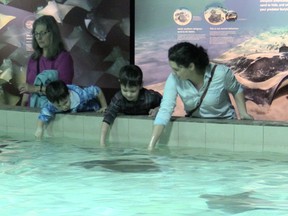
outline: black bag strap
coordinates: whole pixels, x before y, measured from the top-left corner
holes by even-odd
[[[39,76],[40,70],[40,56],[37,60],[37,73],[36,78],[38,74]],[[44,85],[42,81],[41,80],[40,88],[40,92],[42,92],[43,85]],[[39,94],[37,95],[43,96],[45,95],[40,94],[42,95]]]
[[[191,117],[194,112],[200,107],[205,96],[208,90],[208,89],[213,77],[215,69],[216,69],[217,65],[215,64],[212,69],[210,79],[209,77],[208,83],[206,88],[201,96],[200,100],[198,104],[193,110],[189,111],[186,115],[186,117]]]
[[[37,61],[37,76],[40,72],[40,64],[39,66],[40,62],[39,64],[40,58],[38,58]]]

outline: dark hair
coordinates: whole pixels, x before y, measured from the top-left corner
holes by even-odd
[[[169,61],[173,61],[178,65],[184,66],[186,68],[192,63],[194,63],[195,67],[201,70],[204,70],[209,64],[209,57],[206,50],[201,46],[195,45],[188,42],[180,42],[173,46],[169,49],[168,54]]]
[[[55,58],[58,54],[64,50],[65,50],[64,42],[63,42],[58,24],[54,17],[49,15],[43,15],[34,21],[32,30],[32,34],[35,35],[35,30],[38,25],[45,25],[47,29],[46,29],[51,35],[51,44],[49,47],[47,59],[51,59]],[[40,58],[40,57],[43,53],[43,49],[39,46],[36,40],[35,36],[33,36],[32,42],[33,50],[34,48],[34,52],[31,57],[35,60]]]
[[[143,75],[142,71],[140,67],[136,65],[126,65],[121,68],[119,74],[119,80],[121,85],[128,86],[142,86],[143,82]]]
[[[56,80],[49,83],[46,87],[46,95],[49,101],[53,103],[58,103],[62,100],[66,98],[69,94],[69,91],[67,86],[64,81],[60,80]]]

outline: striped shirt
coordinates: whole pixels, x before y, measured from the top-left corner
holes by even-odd
[[[162,95],[159,93],[153,90],[148,90],[144,88],[142,88],[139,93],[138,100],[136,101],[129,101],[122,95],[121,91],[117,92],[112,99],[110,103],[105,112],[103,122],[105,122],[109,124],[112,124],[119,113],[125,114],[128,115],[148,115],[150,110],[160,106]]]

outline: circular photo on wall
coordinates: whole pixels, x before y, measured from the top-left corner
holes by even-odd
[[[190,23],[192,19],[192,15],[191,11],[187,10],[189,9],[183,8],[179,8],[181,9],[178,9],[174,12],[173,17],[174,20],[176,24],[183,26],[188,24]]]
[[[212,25],[220,25],[225,22],[226,18],[226,14],[223,10],[222,8],[214,7],[207,9],[204,13],[204,17],[207,22]]]

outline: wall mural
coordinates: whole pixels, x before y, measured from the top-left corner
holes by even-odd
[[[288,106],[288,31],[286,21],[288,17],[288,0],[220,0],[216,1],[206,0],[198,1],[176,0],[167,0],[164,5],[161,0],[135,0],[135,61],[144,71],[145,86],[162,92],[167,77],[171,71],[169,67],[167,55],[169,47],[180,41],[188,41],[202,46],[206,48],[212,61],[226,64],[231,67],[238,81],[243,85],[248,111],[256,120],[267,120],[288,121],[288,114],[286,110]],[[174,115],[184,115],[182,105],[179,99]],[[158,15],[161,10],[161,16]]]
[[[120,67],[130,62],[130,0],[57,0],[53,1],[41,0],[0,0],[0,86],[0,104],[4,104],[15,105],[20,98],[15,89],[3,87],[9,82],[16,86],[21,82],[25,82],[26,68],[28,60],[32,52],[31,42],[32,38],[31,32],[33,21],[41,15],[52,15],[57,20],[67,48],[73,57],[75,70],[73,83],[83,86],[95,84],[103,88],[118,88],[118,72]]]

